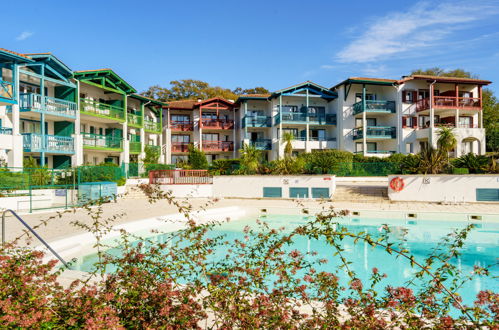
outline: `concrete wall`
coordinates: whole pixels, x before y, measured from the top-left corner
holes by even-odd
[[[289,187],[306,187],[329,188],[330,195],[332,196],[335,190],[335,176],[324,176],[320,175],[308,176],[256,176],[215,176],[213,182],[213,197],[230,197],[253,198],[263,198],[263,187],[282,187],[282,198],[289,198]],[[309,194],[311,198],[311,190]]]
[[[398,175],[403,179],[405,184],[403,189],[399,192],[397,192],[388,187],[388,197],[394,201],[415,201],[438,202],[476,202],[476,188],[494,188],[499,189],[499,175],[429,175],[425,176],[421,175]],[[389,176],[388,181],[389,182],[397,176]]]
[[[213,185],[209,184],[203,184],[201,185],[161,185],[161,189],[164,191],[171,191],[174,197],[183,198],[187,197],[198,198],[209,198],[213,197]]]

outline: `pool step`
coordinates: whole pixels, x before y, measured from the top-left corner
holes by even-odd
[[[371,186],[337,186],[332,200],[339,201],[362,202],[389,202],[387,194],[387,187]]]

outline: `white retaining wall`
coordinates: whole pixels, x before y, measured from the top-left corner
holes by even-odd
[[[174,197],[178,197],[183,198],[187,197],[198,198],[209,198],[213,197],[213,186],[210,184],[195,185],[185,184],[180,184],[176,185],[162,185],[160,186],[163,191],[171,191]]]
[[[394,177],[401,177],[405,184],[403,189],[399,192],[397,192],[388,187],[388,196],[390,200],[397,201],[417,201],[453,203],[468,202],[476,202],[476,188],[492,188],[499,189],[499,175],[393,175],[388,178],[389,183]]]

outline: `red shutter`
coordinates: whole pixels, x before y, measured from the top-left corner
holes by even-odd
[[[403,116],[405,117],[402,117],[402,128],[406,128],[407,126],[407,117]]]
[[[418,99],[418,93],[417,91],[413,91],[412,94],[412,103],[416,103]]]
[[[417,128],[418,127],[417,118],[418,117],[412,117],[412,126],[413,128]]]
[[[473,123],[473,118],[474,117],[470,116],[470,128],[474,128]]]
[[[406,98],[406,93],[408,92],[404,91],[402,93],[402,102],[406,102],[407,96]]]

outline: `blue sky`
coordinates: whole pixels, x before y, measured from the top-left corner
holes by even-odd
[[[0,36],[0,47],[20,52],[52,52],[74,70],[111,67],[140,92],[155,84],[168,86],[169,81],[187,78],[197,79],[228,88],[264,86],[272,91],[307,80],[329,87],[350,76],[396,78],[409,73],[412,69],[438,66],[446,69],[463,68],[496,83],[490,86],[498,93],[499,82],[499,0],[437,1],[396,1],[386,0],[368,1],[296,0],[252,1],[160,1],[98,0],[76,1],[58,0],[40,1],[24,0],[21,7],[17,1],[8,1],[2,5],[4,27]]]

